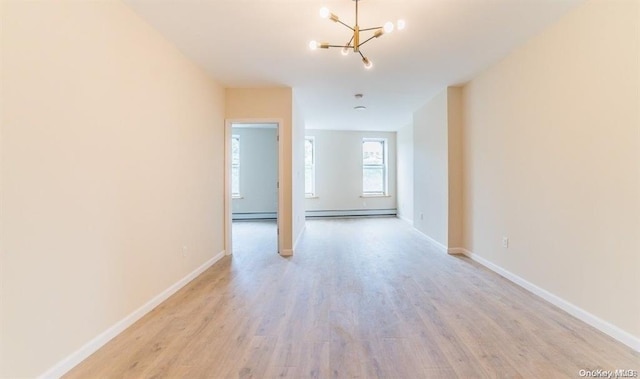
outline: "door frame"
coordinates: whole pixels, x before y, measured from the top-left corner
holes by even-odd
[[[284,166],[283,161],[284,154],[282,141],[280,137],[283,120],[275,118],[241,118],[235,119],[225,119],[224,168],[224,239],[225,255],[233,255],[232,232],[232,206],[231,173],[231,150],[232,128],[233,124],[275,124],[277,132],[278,172],[278,176],[277,197],[278,201],[276,214],[277,224],[277,251],[279,254],[282,245],[282,235],[280,232],[281,215],[284,214],[284,205],[283,192],[280,187],[280,183],[283,183]]]

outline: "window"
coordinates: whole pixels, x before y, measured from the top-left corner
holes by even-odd
[[[240,135],[232,135],[231,146],[231,175],[232,197],[235,198],[240,198],[240,179],[239,175],[240,171]]]
[[[305,152],[305,197],[315,197],[315,141],[314,137],[305,137],[304,154]]]
[[[363,195],[376,196],[376,195],[383,196],[387,194],[387,143],[386,139],[382,139],[364,138],[362,145],[363,155],[362,159],[363,167]]]

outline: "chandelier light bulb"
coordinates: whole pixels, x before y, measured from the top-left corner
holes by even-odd
[[[386,22],[383,28],[385,33],[387,34],[393,32],[394,28],[394,24],[391,22]]]
[[[397,21],[397,29],[400,30],[401,30],[405,29],[406,25],[406,24],[405,20],[401,19]]]
[[[349,53],[349,47],[346,46],[341,49],[341,51],[342,55],[347,56]]]
[[[365,57],[362,59],[364,64],[365,69],[371,69],[373,65],[373,63],[367,58]]]
[[[318,44],[317,41],[313,40],[315,41],[310,41],[309,43],[309,47],[311,50],[315,50],[318,48]]]
[[[328,18],[330,15],[331,14],[329,9],[326,7],[322,7],[319,12],[320,16],[320,17],[324,18]]]

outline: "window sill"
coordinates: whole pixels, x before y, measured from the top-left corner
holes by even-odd
[[[359,198],[386,198],[391,197],[391,195],[381,194],[364,194],[359,196],[361,197]]]
[[[232,196],[232,199],[244,199],[244,197],[240,195],[236,196]]]
[[[319,199],[319,197],[317,196],[309,196],[305,195],[305,198],[308,199]]]

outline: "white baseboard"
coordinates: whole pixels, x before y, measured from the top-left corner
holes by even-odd
[[[222,251],[213,257],[177,282],[159,294],[117,323],[91,340],[79,349],[52,367],[40,376],[40,379],[59,378],[65,374],[85,359],[133,324],[187,284],[194,279],[224,256],[226,252]]]
[[[535,285],[480,256],[462,248],[451,248],[459,254],[463,254],[514,283],[565,311],[573,316],[599,330],[633,349],[640,353],[640,338],[637,337],[602,319],[547,291]]]
[[[399,214],[398,213],[397,217],[402,220],[408,223],[409,225],[413,226],[413,220],[405,217],[403,215]]]
[[[444,253],[448,253],[448,249],[446,246],[427,235],[421,231],[414,227],[414,230],[418,232],[420,235],[426,239],[432,244],[440,251]]]
[[[294,244],[293,250],[295,251],[297,248],[298,244],[301,240],[303,236],[305,231],[306,231],[306,223],[305,223],[302,228],[302,229],[298,235]]]

